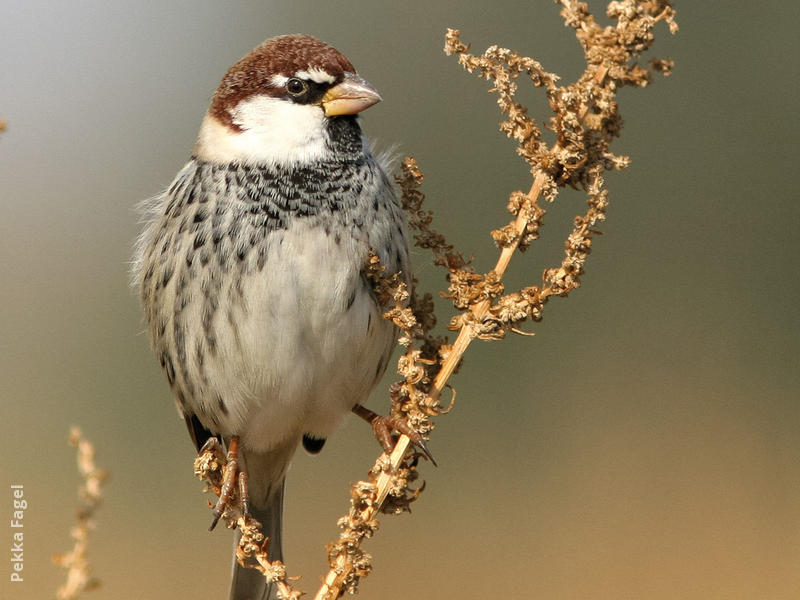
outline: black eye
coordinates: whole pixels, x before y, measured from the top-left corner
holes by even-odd
[[[300,96],[304,94],[308,89],[308,85],[303,81],[297,78],[290,78],[286,84],[286,88],[288,93],[293,96]]]

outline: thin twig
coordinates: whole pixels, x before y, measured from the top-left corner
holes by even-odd
[[[476,337],[475,332],[471,325],[465,322],[460,328],[457,338],[449,355],[442,365],[429,394],[433,399],[438,399],[456,368],[469,345]],[[500,279],[504,275],[528,225],[528,220],[521,210],[514,224],[516,235],[511,243],[503,247],[493,271]],[[535,204],[540,198],[547,176],[540,172],[535,178],[527,196],[531,204]],[[491,305],[491,300],[484,300],[472,306],[471,310],[477,320],[482,320],[488,312]],[[597,84],[601,85],[609,70],[605,67],[601,66],[596,69],[594,79]],[[579,114],[579,120],[583,121],[590,107],[589,105],[582,105]],[[551,150],[551,154],[555,154],[561,149],[560,144],[556,143]]]
[[[68,443],[77,448],[77,458],[78,468],[84,483],[79,489],[80,505],[77,512],[77,525],[72,528],[70,533],[75,545],[70,552],[60,555],[52,555],[51,559],[54,563],[67,569],[67,582],[58,589],[56,597],[60,600],[76,600],[84,592],[99,588],[100,581],[92,576],[87,551],[89,532],[95,528],[95,515],[102,502],[103,497],[101,487],[108,477],[107,472],[96,467],[94,460],[95,451],[93,445],[83,437],[82,431],[77,427],[71,427]]]

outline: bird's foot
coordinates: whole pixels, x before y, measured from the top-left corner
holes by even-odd
[[[392,453],[395,445],[395,441],[392,435],[392,431],[396,431],[408,437],[412,443],[416,445],[431,462],[434,466],[438,466],[421,435],[412,429],[405,420],[398,418],[382,416],[359,404],[356,404],[351,411],[366,421],[371,425],[376,438],[383,448],[387,455]]]
[[[239,468],[238,458],[239,440],[238,436],[232,436],[228,448],[225,465],[223,471],[223,477],[218,500],[212,510],[213,519],[208,531],[213,530],[222,516],[230,505],[234,497],[234,490],[238,485],[238,494],[242,512],[246,518],[249,514],[249,499],[247,481],[247,474]],[[210,437],[200,450],[201,454],[220,442],[216,437]]]

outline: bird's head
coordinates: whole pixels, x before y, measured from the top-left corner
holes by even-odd
[[[335,157],[338,147],[346,148],[360,142],[360,133],[352,116],[382,100],[375,89],[359,76],[347,58],[334,48],[310,36],[297,34],[270,38],[231,67],[225,75],[215,93],[202,125],[194,153],[199,159],[221,163],[239,162],[246,163],[296,164]],[[343,136],[358,139],[336,139]]]

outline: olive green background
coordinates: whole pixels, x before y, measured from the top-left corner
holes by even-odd
[[[455,410],[440,420],[430,444],[441,466],[420,468],[427,487],[410,516],[384,517],[377,537],[366,544],[376,571],[361,586],[361,598],[792,599],[800,597],[800,260],[798,256],[798,10],[791,2],[678,3],[681,32],[673,38],[660,26],[654,55],[675,58],[675,74],[643,90],[626,89],[619,95],[625,127],[615,150],[634,159],[628,171],[607,176],[612,206],[579,291],[549,305],[535,337],[474,344],[454,384],[459,391]],[[127,2],[97,0],[72,3],[0,2],[0,117],[10,122],[0,141],[0,391],[3,427],[0,481],[0,549],[11,544],[9,484],[25,485],[25,583],[10,585],[8,556],[0,553],[0,593],[3,599],[48,599],[63,578],[48,556],[69,549],[78,478],[66,440],[69,424],[79,424],[97,447],[98,463],[112,473],[89,554],[104,587],[87,599],[226,598],[231,535],[205,531],[211,518],[191,469],[193,450],[145,337],[137,297],[128,287],[127,263],[138,228],[134,204],[165,187],[187,158],[207,103],[226,68],[268,36],[302,30],[336,45],[385,98],[363,116],[366,132],[380,146],[415,155],[426,175],[425,190],[441,231],[486,270],[497,256],[487,231],[506,222],[506,194],[530,185],[526,168],[497,128],[498,112],[487,86],[441,53],[445,27],[458,27],[477,52],[493,42],[529,54],[569,81],[582,71],[582,52],[551,2]],[[286,531],[288,568],[311,593],[326,568],[324,543],[337,536],[336,519],[348,509],[348,484],[363,476],[379,450],[366,425],[351,418],[317,458],[299,453],[289,474]],[[551,209],[540,241],[512,262],[509,283],[537,282],[541,269],[559,260],[571,218],[584,204],[579,193],[566,193]],[[442,290],[443,277],[418,250],[415,267],[425,289]],[[535,116],[546,116],[546,105],[538,91],[523,91]],[[369,405],[385,412],[387,378]],[[445,323],[451,310],[442,302],[439,319]]]

